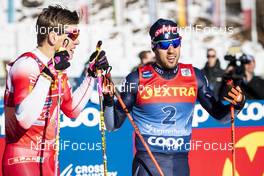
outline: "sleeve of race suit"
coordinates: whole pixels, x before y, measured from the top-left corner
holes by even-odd
[[[66,79],[66,83],[64,91],[63,100],[61,105],[61,109],[66,116],[72,118],[78,117],[81,112],[85,107],[87,103],[90,98],[91,94],[93,90],[94,84],[94,78],[85,76],[85,77],[80,86],[72,93],[72,89],[68,80],[69,79]]]
[[[126,78],[126,79],[122,86],[121,93],[121,97],[129,112],[131,111],[136,102],[136,99],[139,81],[139,76],[138,71],[137,71],[130,73]],[[126,118],[126,115],[120,104],[116,99],[113,106],[106,106],[104,112],[105,116],[105,120],[106,128],[110,131],[112,131],[121,127]]]
[[[223,122],[225,123],[230,121],[230,115],[231,117],[230,110],[230,105],[223,105],[221,101],[219,100],[218,102],[217,100],[214,96],[214,95],[213,91],[209,88],[208,81],[207,79],[199,69],[195,68],[194,67],[198,85],[198,94],[197,96],[200,103],[205,110],[213,117],[221,122]]]
[[[15,111],[16,117],[19,123],[24,129],[28,129],[37,119],[40,115],[44,106],[47,94],[48,94],[49,88],[51,84],[51,81],[41,75],[39,76],[40,72],[39,67],[35,60],[28,58],[22,58],[17,61],[13,65],[8,73],[11,81],[7,83],[9,88],[13,89],[14,97]],[[31,108],[34,107],[34,110]]]

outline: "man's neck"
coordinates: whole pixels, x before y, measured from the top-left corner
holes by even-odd
[[[48,46],[38,46],[37,48],[46,56],[49,58],[52,58],[53,57],[55,53],[54,49]]]
[[[153,67],[156,72],[161,76],[166,79],[171,79],[175,77],[177,73],[178,69],[178,65],[175,65],[177,66],[173,69],[165,69],[157,64],[158,63],[155,63],[151,65],[153,66]]]

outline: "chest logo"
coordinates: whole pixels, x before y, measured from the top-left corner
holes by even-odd
[[[172,87],[162,86],[158,87],[146,86],[139,85],[139,94],[142,99],[149,99],[153,97],[174,97],[178,96],[181,97],[188,96],[186,97],[195,96],[195,91],[194,87]]]
[[[152,73],[151,71],[143,71],[142,73],[142,77],[145,78],[151,78],[153,74]]]
[[[181,75],[184,76],[191,76],[192,74],[191,75],[191,70],[187,68],[182,68],[181,71]]]

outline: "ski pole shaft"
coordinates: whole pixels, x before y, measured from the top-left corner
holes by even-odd
[[[61,93],[62,85],[61,87],[62,82],[61,84],[62,73],[60,71],[58,74],[58,102],[57,113],[55,123],[56,121],[55,131],[55,135],[56,139],[55,140],[56,146],[55,163],[55,174],[53,175],[58,176],[59,160],[59,146],[60,130],[60,111],[61,97]]]
[[[236,163],[235,160],[236,159],[235,152],[235,119],[234,110],[234,106],[232,105],[230,106],[231,116],[231,138],[233,147],[232,148],[232,175],[235,176]]]
[[[154,164],[158,171],[160,175],[160,176],[164,176],[163,172],[155,158],[146,142],[145,141],[139,130],[137,125],[135,123],[132,117],[127,108],[120,95],[120,93],[116,87],[115,90],[115,95],[119,102],[122,108],[126,114],[133,127],[135,131],[135,132],[144,146],[150,158]],[[112,83],[112,80],[111,81]]]
[[[100,125],[102,145],[103,164],[104,168],[104,176],[107,176],[107,171],[108,173],[107,167],[107,163],[106,146],[105,128],[104,118],[103,105],[102,82],[102,70],[97,70],[98,86],[99,99],[100,105]],[[95,59],[97,60],[100,53],[100,48],[102,44],[102,41],[98,41],[96,48],[97,52],[98,51],[97,55]]]

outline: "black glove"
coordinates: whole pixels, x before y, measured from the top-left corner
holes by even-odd
[[[114,105],[114,100],[115,88],[111,78],[111,75],[109,74],[105,74],[107,75],[103,76],[103,83],[102,81],[103,91],[104,100],[103,103],[104,107],[107,106],[109,106],[110,107]]]
[[[68,50],[64,50],[55,53],[54,58],[50,59],[51,60],[47,63],[48,67],[46,67],[42,70],[42,74],[43,72],[44,76],[48,76],[53,80],[54,80],[56,75],[57,75],[59,71],[62,71],[66,69],[70,66],[70,63],[68,62],[69,58],[70,57],[68,52],[66,51]]]
[[[229,80],[225,82],[225,86],[223,86],[221,90],[221,95],[222,93],[223,99],[224,99],[234,105],[234,107],[236,110],[240,110],[243,109],[245,102],[245,96],[243,92],[240,87],[241,86],[235,86],[232,80]]]
[[[90,56],[88,69],[87,71],[89,76],[96,77],[96,71],[98,70],[102,70],[104,71],[108,69],[109,68],[109,64],[106,56],[105,55],[105,51],[101,50],[103,51],[100,51],[99,56],[98,53],[98,51],[96,51]],[[98,56],[97,58],[97,54]]]
[[[63,51],[56,52],[54,56],[54,68],[58,71],[62,71],[66,69],[70,66],[69,58],[70,58],[69,54],[67,50],[63,50]]]

